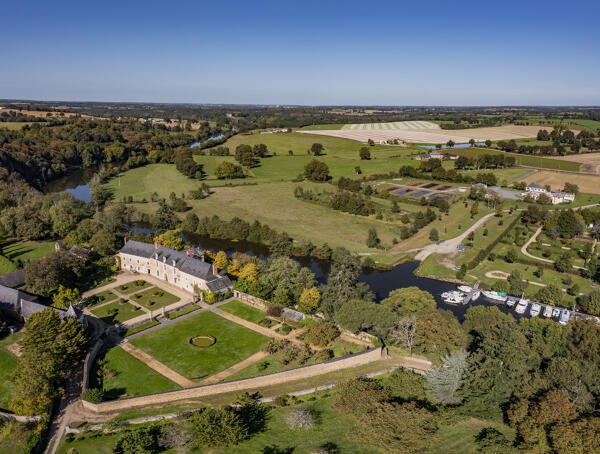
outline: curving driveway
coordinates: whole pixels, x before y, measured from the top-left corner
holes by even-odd
[[[434,253],[441,254],[449,254],[456,251],[456,249],[468,235],[472,231],[474,231],[484,224],[487,220],[495,215],[495,213],[491,213],[482,217],[463,233],[456,237],[438,244],[434,243],[424,247],[415,255],[415,259],[421,261],[425,260],[430,255]]]

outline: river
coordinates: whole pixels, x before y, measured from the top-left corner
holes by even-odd
[[[375,294],[375,300],[378,302],[387,297],[392,290],[405,287],[415,286],[432,294],[439,308],[451,311],[461,323],[469,306],[458,306],[445,303],[440,297],[443,292],[456,289],[454,284],[427,278],[415,276],[414,272],[419,265],[418,260],[398,265],[390,270],[378,270],[363,268],[359,276],[359,281],[367,283]],[[269,250],[265,245],[243,241],[234,241],[210,238],[189,232],[184,232],[183,236],[186,242],[194,246],[215,252],[223,249],[229,256],[234,252],[239,252],[265,259],[269,257]],[[324,260],[311,257],[293,257],[298,263],[311,269],[319,283],[325,283],[331,269],[332,260]],[[490,302],[480,297],[474,304],[488,306],[496,306],[505,313],[513,313],[508,307]],[[152,228],[138,226],[132,228],[132,233],[153,233]]]
[[[89,183],[97,170],[92,168],[83,168],[77,170],[70,174],[55,180],[47,184],[43,189],[44,193],[65,192],[71,193],[76,199],[82,200],[89,204],[92,201],[91,192]]]

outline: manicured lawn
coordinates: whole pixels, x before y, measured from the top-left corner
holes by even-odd
[[[140,332],[145,331],[145,330],[158,325],[160,324],[160,322],[154,319],[152,320],[136,326],[132,328],[128,328],[125,333],[123,337],[127,337]]]
[[[5,347],[17,341],[21,337],[21,333],[10,334],[0,339],[0,409],[8,409],[8,404],[12,398],[15,390],[15,385],[12,376],[17,366],[18,358],[7,350]]]
[[[96,294],[91,297],[90,301],[92,301],[94,306],[95,305],[102,304],[113,300],[117,298],[117,297],[114,293],[109,290],[104,291]]]
[[[119,300],[91,311],[94,315],[109,324],[120,323],[133,318],[145,314],[142,310],[130,304],[122,299]]]
[[[153,285],[146,281],[140,280],[138,284],[137,280],[136,281],[132,281],[125,284],[119,285],[116,289],[119,293],[126,294],[130,294],[136,292],[145,288],[151,287]]]
[[[258,309],[238,301],[231,301],[219,307],[219,309],[251,322],[256,323],[266,317],[266,313]]]
[[[261,345],[268,341],[267,337],[229,321],[211,312],[204,312],[134,339],[130,342],[169,367],[188,378],[193,379],[211,375],[227,368],[245,359],[258,351]],[[202,349],[190,345],[190,338],[200,335],[208,335],[216,338],[216,343],[210,347]]]
[[[37,259],[44,256],[49,252],[54,249],[54,242],[23,241],[19,241],[12,239],[1,241],[0,246],[1,255],[0,258],[0,274],[5,274],[17,270],[16,262],[20,260],[25,263],[29,261]]]
[[[514,431],[509,427],[499,422],[487,421],[483,421],[473,418],[450,426],[442,425],[438,432],[439,440],[433,450],[433,454],[475,454],[479,452],[477,444],[475,442],[475,437],[483,428],[492,427],[500,431],[510,440],[514,439]]]
[[[201,309],[201,307],[194,304],[195,305],[190,305],[172,312],[168,313],[167,316],[168,319],[175,319],[182,316],[195,311]]]
[[[114,372],[113,377],[104,379],[105,399],[110,400],[119,398],[136,396],[179,389],[180,387],[162,375],[158,373],[119,347],[114,347],[107,351],[104,357],[104,367]]]
[[[155,287],[131,296],[132,300],[145,307],[152,310],[167,306],[180,300],[178,297],[163,290]]]

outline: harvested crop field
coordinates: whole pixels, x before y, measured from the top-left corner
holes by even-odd
[[[526,177],[523,181],[528,183],[535,182],[543,186],[549,184],[553,190],[558,190],[563,188],[566,182],[577,184],[581,193],[596,194],[600,194],[600,176],[576,174],[562,173],[546,171],[541,171]]]
[[[368,139],[376,141],[399,139],[406,142],[417,143],[444,144],[451,140],[457,143],[467,143],[471,139],[478,141],[483,141],[488,139],[493,141],[529,138],[536,137],[540,127],[534,126],[505,125],[505,126],[456,130],[428,129],[357,129],[323,130],[299,131],[306,134],[323,135],[349,139],[367,143]]]
[[[582,154],[573,155],[557,157],[554,159],[577,162],[582,164],[580,168],[580,172],[586,172],[600,174],[600,153],[586,153]]]
[[[346,124],[341,127],[342,130],[414,130],[423,130],[440,129],[438,124],[426,121],[402,121],[400,122],[374,123],[354,124]]]

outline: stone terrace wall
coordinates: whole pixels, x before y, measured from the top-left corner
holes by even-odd
[[[0,421],[2,420],[15,421],[23,423],[36,423],[40,422],[41,418],[40,416],[24,416],[16,415],[9,413],[1,412],[0,410]]]
[[[235,290],[234,289],[233,294],[234,298],[240,299],[244,302],[261,310],[266,311],[268,307],[268,305],[266,301],[260,298]]]
[[[343,369],[364,365],[378,360],[387,358],[387,350],[378,347],[369,350],[318,364],[272,374],[245,379],[173,391],[94,404],[82,400],[85,408],[95,412],[105,412],[116,411],[144,405],[160,404],[179,400],[196,398],[210,395],[241,391],[254,388],[276,385],[281,383],[304,379]]]

